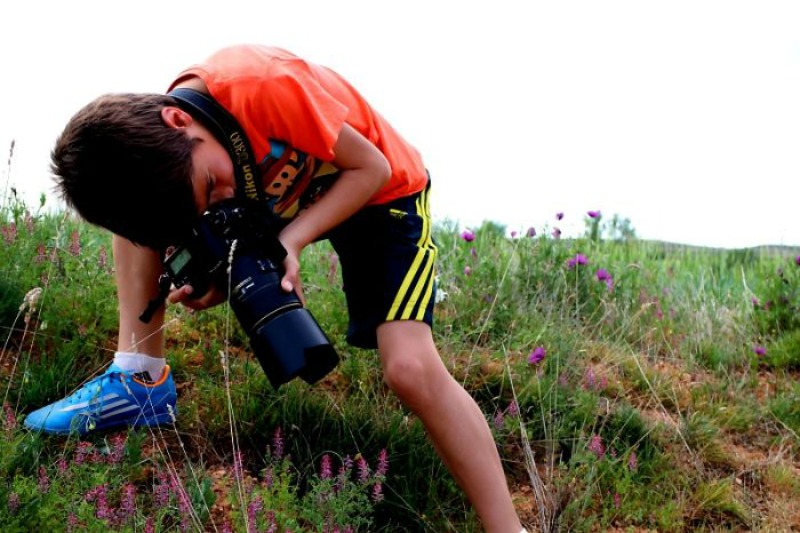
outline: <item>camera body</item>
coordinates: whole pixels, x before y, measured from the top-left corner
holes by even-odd
[[[214,285],[225,293],[232,309],[248,337],[255,356],[274,388],[297,377],[313,384],[326,375],[338,364],[339,358],[331,343],[310,312],[304,308],[296,293],[281,289],[282,265],[286,252],[278,239],[273,216],[263,202],[233,198],[212,204],[202,216],[187,240],[168,254],[164,260],[165,274],[175,287],[191,284],[194,294],[203,295]]]

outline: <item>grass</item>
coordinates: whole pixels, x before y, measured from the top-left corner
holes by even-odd
[[[800,526],[800,430],[798,374],[800,271],[794,249],[711,250],[635,240],[631,227],[587,217],[586,238],[557,240],[546,227],[538,236],[507,237],[503,227],[485,222],[467,241],[453,224],[439,224],[435,233],[441,253],[437,286],[447,296],[437,307],[434,334],[444,362],[480,404],[492,428],[520,514],[531,531],[771,531]],[[10,194],[0,203],[0,382],[5,414],[0,443],[0,519],[5,531],[28,531],[41,526],[57,531],[305,531],[478,532],[480,525],[426,438],[422,425],[385,389],[376,354],[345,345],[346,315],[337,260],[325,242],[304,252],[303,276],[309,308],[336,345],[342,360],[336,370],[313,388],[298,380],[274,391],[250,354],[247,339],[222,307],[194,315],[177,306],[168,309],[168,357],[179,386],[179,417],[175,426],[94,436],[84,440],[33,435],[20,428],[26,412],[64,396],[108,363],[115,346],[117,313],[111,269],[109,236],[65,213],[30,207]],[[221,356],[228,327],[229,393]],[[43,289],[34,305],[21,305],[33,288]]]

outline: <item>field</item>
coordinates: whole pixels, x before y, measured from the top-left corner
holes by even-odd
[[[570,212],[566,216],[586,218],[586,235],[577,239],[559,239],[555,215],[551,226],[511,237],[493,222],[466,232],[444,223],[434,230],[440,252],[435,337],[445,364],[480,404],[494,433],[520,515],[530,531],[800,531],[800,251],[781,247],[718,251],[637,240],[629,222]],[[7,189],[0,205],[0,383],[5,415],[0,427],[0,522],[3,532],[60,531],[479,532],[480,525],[428,442],[421,425],[384,386],[376,354],[345,344],[346,314],[337,259],[326,242],[304,252],[303,277],[308,306],[336,346],[342,360],[336,370],[313,387],[297,379],[275,391],[250,353],[248,341],[226,305],[198,314],[173,305],[168,311],[168,359],[179,385],[178,416],[174,425],[79,438],[42,436],[22,429],[25,413],[65,396],[108,364],[115,348],[117,315],[109,235],[66,214],[27,205]]]

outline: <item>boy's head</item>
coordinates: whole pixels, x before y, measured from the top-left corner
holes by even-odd
[[[163,109],[177,104],[170,96],[154,94],[110,94],[99,97],[79,111],[68,123],[52,151],[52,168],[61,197],[88,222],[101,226],[138,244],[159,250],[176,243],[194,224],[197,214],[192,185],[192,152],[196,141],[182,128],[170,127],[162,117]]]

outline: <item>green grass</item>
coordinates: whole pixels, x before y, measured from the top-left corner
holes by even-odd
[[[662,531],[756,530],[798,496],[800,462],[798,364],[800,280],[796,249],[716,250],[637,241],[626,221],[625,232],[589,220],[586,239],[558,240],[549,236],[507,238],[502,227],[486,222],[467,243],[452,224],[440,224],[434,233],[441,252],[437,285],[448,297],[437,306],[434,333],[444,362],[481,405],[494,433],[521,516],[531,530],[565,531],[646,528]],[[19,427],[26,412],[64,396],[108,362],[116,344],[117,309],[111,272],[109,235],[62,212],[52,213],[8,196],[0,206],[0,329],[3,333],[0,376],[7,419],[0,428],[0,519],[5,531],[28,531],[38,527],[95,531],[170,531],[178,529],[220,531],[226,523],[238,531],[254,523],[263,531],[273,522],[293,531],[321,531],[330,520],[355,531],[478,532],[480,525],[426,438],[423,427],[384,387],[376,353],[345,345],[346,313],[337,262],[327,242],[305,251],[302,271],[309,308],[336,345],[342,360],[336,371],[314,387],[297,380],[274,391],[250,353],[247,339],[224,306],[196,315],[174,306],[168,310],[168,356],[179,386],[179,419],[174,427],[91,437],[85,441],[31,435]],[[229,394],[220,357],[229,328]],[[43,289],[35,306],[21,308],[25,294],[37,287]],[[540,478],[546,488],[544,499],[533,502],[532,482]],[[385,475],[376,473],[379,455],[385,450],[390,465]],[[527,357],[537,347],[547,351],[544,360],[532,366]],[[368,462],[370,474],[359,480],[358,459]],[[539,470],[526,468],[527,446]],[[611,283],[596,279],[600,267],[611,275]],[[323,474],[322,458],[332,466],[333,478]],[[587,263],[569,266],[580,253]],[[382,498],[372,497],[379,484]]]

